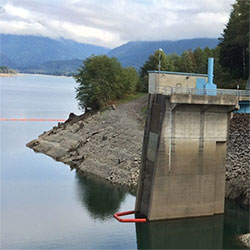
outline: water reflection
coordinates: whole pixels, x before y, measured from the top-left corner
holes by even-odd
[[[238,235],[250,232],[250,221],[249,210],[241,207],[234,202],[226,201],[225,206],[225,214],[200,218],[182,219],[163,221],[152,222],[144,224],[136,224],[137,245],[139,249],[245,249],[238,240]]]
[[[113,185],[107,182],[96,179],[93,177],[84,176],[80,174],[76,174],[76,181],[77,193],[78,197],[82,204],[87,209],[89,213],[92,218],[96,218],[104,220],[111,217],[113,214],[119,210],[121,204],[124,200],[127,192],[121,188]]]
[[[218,215],[216,216],[199,218],[183,219],[163,221],[154,222],[143,224],[136,224],[136,228],[138,249],[206,249],[222,249],[223,245],[223,225],[224,215]]]
[[[225,249],[234,248],[239,248],[238,235],[248,233],[250,232],[250,210],[246,209],[245,209],[240,206],[235,202],[230,201],[226,201],[225,217],[224,222],[224,230],[223,245]]]

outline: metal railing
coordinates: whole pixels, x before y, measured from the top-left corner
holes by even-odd
[[[201,89],[191,88],[173,87],[167,86],[165,87],[160,87],[158,93],[165,94],[163,95],[181,94],[200,95],[209,95],[218,96],[216,95],[222,96],[226,95],[242,97],[250,98],[250,92],[249,90],[245,90],[225,89]]]

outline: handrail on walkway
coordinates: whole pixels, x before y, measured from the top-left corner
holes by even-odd
[[[190,88],[174,87],[168,86],[164,86],[166,87],[160,87],[159,89],[159,93],[161,93],[165,95],[180,94],[202,95],[221,95],[219,96],[228,95],[242,97],[249,97],[250,99],[250,92],[249,90],[245,90],[225,89],[204,89]]]

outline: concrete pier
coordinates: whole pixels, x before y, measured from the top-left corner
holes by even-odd
[[[226,151],[229,123],[232,111],[238,108],[238,97],[231,95],[200,95],[196,93],[181,93],[172,90],[168,93],[164,94],[149,94],[148,107],[148,115],[145,128],[142,160],[136,204],[136,210],[150,220],[155,220],[202,216],[224,213],[225,175],[225,167]]]

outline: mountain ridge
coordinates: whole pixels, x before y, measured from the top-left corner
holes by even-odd
[[[213,48],[218,45],[218,39],[212,38],[203,38],[185,39],[174,41],[167,40],[155,41],[131,41],[114,48],[110,50],[110,49],[89,44],[85,44],[66,39],[54,39],[38,36],[12,35],[0,34],[1,42],[0,65],[7,66],[26,73],[60,74],[75,74],[84,59],[92,55],[106,55],[110,57],[116,57],[124,67],[132,66],[139,70],[141,66],[143,66],[149,55],[153,54],[157,49],[162,48],[166,54],[176,53],[180,55],[186,50],[190,49],[194,50],[198,47],[204,48],[206,47]]]
[[[49,61],[58,60],[62,60],[83,59],[92,55],[106,54],[110,49],[90,44],[81,43],[71,40],[62,38],[54,39],[46,37],[29,35],[20,35],[0,34],[1,44],[1,54],[2,54],[19,69],[32,66],[36,66]],[[4,65],[6,66],[13,67],[13,65]]]
[[[174,41],[165,40],[159,41],[132,41],[115,48],[108,52],[107,55],[116,57],[122,64],[124,66],[133,66],[138,69],[144,64],[147,59],[149,55],[153,54],[157,49],[162,48],[166,54],[170,54],[175,53],[179,55],[183,53],[186,50],[190,49],[194,50],[198,47],[204,49],[205,47],[214,48],[219,44],[219,40],[215,38],[194,38],[192,39],[185,39]],[[137,51],[136,53],[133,51]]]

